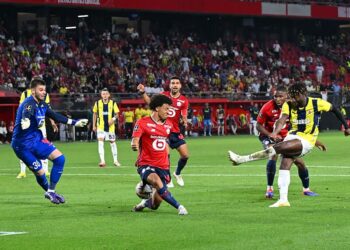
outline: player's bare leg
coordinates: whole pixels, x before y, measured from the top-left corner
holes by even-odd
[[[180,158],[178,162],[177,168],[175,172],[173,174],[179,186],[184,186],[184,181],[181,175],[181,172],[186,165],[189,158],[189,154],[187,144],[183,144],[177,148],[178,153],[179,151]]]

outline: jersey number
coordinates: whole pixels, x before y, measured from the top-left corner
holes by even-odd
[[[154,150],[159,151],[163,151],[165,149],[166,145],[166,141],[163,139],[157,139],[153,141],[152,146]]]

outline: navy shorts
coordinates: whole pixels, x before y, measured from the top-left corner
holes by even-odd
[[[145,166],[141,166],[137,168],[137,171],[141,178],[141,179],[144,183],[151,184],[147,182],[147,178],[150,174],[155,173],[159,176],[163,184],[163,185],[167,185],[170,181],[171,179],[169,170],[160,169],[160,168],[152,166],[146,165]]]
[[[49,158],[48,157],[56,148],[52,143],[45,139],[35,143],[30,149],[26,148],[22,148],[18,146],[13,146],[14,151],[18,158],[22,160],[32,171],[36,172],[40,170],[42,168],[40,160],[45,159]]]
[[[270,146],[268,145],[272,145],[276,143],[268,137],[266,136],[262,136],[264,137],[259,137],[259,141],[260,140],[262,144],[264,149],[266,149]]]
[[[181,145],[186,144],[186,140],[185,142],[184,137],[181,133],[175,133],[171,132],[168,141],[169,145],[171,148],[172,149],[176,149],[181,146]]]

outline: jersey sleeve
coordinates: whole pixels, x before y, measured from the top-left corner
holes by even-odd
[[[22,112],[22,116],[21,119],[25,119],[26,118],[30,119],[30,117],[35,115],[35,105],[32,104],[34,103],[30,103],[31,102],[23,104],[25,105]]]
[[[317,103],[318,109],[319,111],[323,111],[326,112],[330,111],[331,107],[332,107],[331,103],[330,103],[327,101],[323,100],[319,98]]]
[[[46,102],[50,107],[50,99],[49,94],[46,94],[45,100],[45,104]]]
[[[93,107],[93,113],[97,113],[98,109],[97,105],[97,101],[96,101]]]
[[[266,108],[265,104],[261,109],[257,117],[257,123],[261,124],[261,125],[265,124],[267,116]]]
[[[140,138],[142,135],[143,134],[142,119],[141,119],[137,121],[134,127],[132,137],[136,137]]]
[[[187,118],[188,108],[189,104],[187,99],[184,103],[183,108],[182,106],[181,114],[182,116]]]
[[[115,114],[119,113],[119,109],[117,104],[118,103],[114,102],[114,106],[113,107]]]
[[[51,110],[53,109],[47,108],[46,115],[50,118],[56,121],[57,122],[67,124],[68,120],[68,118],[60,114],[53,111]]]
[[[289,105],[287,102],[285,102],[282,107],[281,114],[281,115],[285,115],[284,114],[288,116],[289,118],[290,114],[290,110]]]
[[[23,93],[21,94],[19,103],[21,104],[25,99],[26,97],[25,96],[25,92],[21,92]]]

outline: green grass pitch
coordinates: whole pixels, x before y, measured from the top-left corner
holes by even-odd
[[[304,158],[309,168],[312,190],[320,194],[320,197],[304,197],[296,168],[293,166],[289,194],[290,208],[268,208],[274,201],[264,199],[265,185],[265,160],[232,167],[226,156],[229,149],[241,154],[250,153],[261,149],[261,145],[255,136],[234,136],[187,139],[191,157],[183,173],[185,184],[183,188],[177,186],[170,190],[176,199],[188,209],[189,216],[179,216],[174,208],[164,202],[157,211],[131,212],[132,207],[140,201],[133,191],[139,178],[133,165],[137,154],[130,149],[130,141],[118,141],[119,159],[123,166],[119,168],[113,167],[109,144],[105,144],[107,167],[103,169],[98,168],[97,142],[54,143],[66,156],[66,167],[56,191],[66,196],[67,203],[62,205],[53,205],[43,197],[43,192],[36,183],[34,176],[28,172],[26,179],[15,179],[19,169],[19,163],[9,145],[0,145],[0,232],[25,232],[27,234],[0,236],[0,249],[350,249],[350,138],[345,137],[339,132],[320,133],[319,139],[328,146],[328,152],[320,152],[317,148]],[[177,151],[171,151],[172,171],[178,159]],[[278,196],[276,175],[275,190]]]

